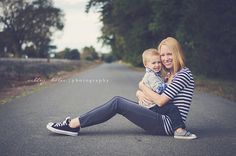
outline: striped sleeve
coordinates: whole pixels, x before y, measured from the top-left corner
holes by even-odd
[[[171,99],[173,99],[179,92],[183,90],[183,88],[187,87],[189,85],[191,77],[190,79],[190,75],[188,75],[185,71],[184,73],[180,73],[175,76],[171,84],[167,86],[166,91],[165,89],[164,94],[168,96]]]

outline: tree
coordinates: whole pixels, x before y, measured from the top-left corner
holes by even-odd
[[[155,1],[151,0],[128,0],[130,1],[124,0],[113,0],[115,1],[107,0],[90,0],[87,6],[87,12],[92,7],[96,7],[101,14],[101,20],[103,23],[102,32],[103,34],[100,39],[104,40],[104,44],[107,44],[111,46],[112,52],[117,58],[130,62],[134,65],[142,66],[141,55],[144,49],[152,47],[156,47],[157,41],[157,35],[151,32],[149,27],[152,22],[153,16],[153,11],[152,7]]]
[[[1,31],[5,33],[5,35],[11,40],[6,44],[7,49],[12,49],[12,51],[15,55],[19,56],[24,53],[24,51],[27,47],[31,47],[39,57],[47,57],[47,54],[50,47],[51,37],[54,32],[58,30],[62,30],[64,26],[63,23],[63,14],[61,10],[57,8],[53,7],[53,3],[52,0],[35,0],[31,1],[25,0],[0,0],[0,25],[2,29]]]
[[[236,66],[233,64],[236,60],[236,56],[234,51],[236,47],[235,43],[236,35],[236,19],[235,17],[236,11],[234,8],[236,2],[232,0],[225,1],[217,0],[203,0],[199,1],[189,0],[185,0],[184,5],[185,10],[184,11],[184,15],[182,19],[182,28],[179,30],[182,37],[179,37],[185,48],[185,49],[189,51],[187,54],[189,62],[188,63],[194,70],[197,73],[204,75],[208,77],[227,78],[235,80],[236,74],[231,71],[236,71]]]
[[[102,54],[101,56],[101,60],[107,63],[110,63],[117,60],[117,58],[113,55],[110,53],[106,53],[108,54]]]
[[[69,48],[65,48],[65,49],[59,52],[55,53],[55,57],[60,59],[64,59],[65,58],[65,54],[71,50]]]
[[[112,54],[118,58],[129,62],[135,65],[142,65],[141,57],[142,51],[147,48],[156,47],[161,40],[169,36],[177,38],[181,43],[185,52],[187,63],[195,73],[199,73],[209,77],[217,77],[235,79],[236,77],[236,72],[231,72],[236,70],[234,63],[236,60],[236,56],[234,52],[236,48],[235,40],[236,38],[236,21],[235,17],[236,11],[233,6],[236,6],[236,1],[232,0],[223,1],[221,0],[170,0],[169,1],[163,0],[90,0],[87,5],[87,12],[94,7],[101,15],[101,22],[103,23],[101,40],[102,40],[104,44],[111,46]]]
[[[65,52],[65,58],[68,59],[75,60],[79,60],[80,58],[80,54],[78,50],[76,49],[71,49],[73,50],[69,50]]]
[[[11,43],[11,39],[8,34],[7,32],[0,32],[0,56],[2,57],[6,57],[7,55],[7,49],[8,51],[8,52],[12,53],[13,50],[10,43]],[[5,47],[9,47],[8,49]]]
[[[60,59],[64,59],[79,60],[80,58],[80,54],[78,50],[79,49],[75,49],[65,48],[64,50],[58,53],[55,53],[55,57]]]
[[[82,58],[86,60],[90,60],[90,61],[98,59],[98,54],[93,46],[89,46],[91,47],[84,47],[82,50]]]

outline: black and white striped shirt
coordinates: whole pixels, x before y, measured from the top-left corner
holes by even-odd
[[[190,107],[192,99],[194,88],[194,81],[193,76],[191,72],[188,68],[185,67],[175,74],[175,75],[172,82],[168,86],[164,92],[164,94],[168,96],[171,100],[169,101],[171,102],[178,107],[181,116],[184,122],[185,120],[186,122],[187,117]],[[172,135],[173,133],[172,123],[170,118],[166,115],[162,115],[162,119],[164,124],[165,131],[167,135]]]

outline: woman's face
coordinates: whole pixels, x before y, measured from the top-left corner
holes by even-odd
[[[172,53],[169,48],[165,45],[162,45],[160,50],[160,54],[162,63],[167,69],[172,70],[173,68],[173,57]]]

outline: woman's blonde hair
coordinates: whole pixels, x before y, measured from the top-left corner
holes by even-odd
[[[184,56],[183,51],[180,44],[179,43],[175,38],[171,37],[167,37],[167,38],[161,41],[158,47],[158,49],[159,53],[162,45],[165,45],[169,48],[172,53],[173,59],[173,71],[174,73],[172,74],[175,74],[184,67],[185,67],[185,60]]]

